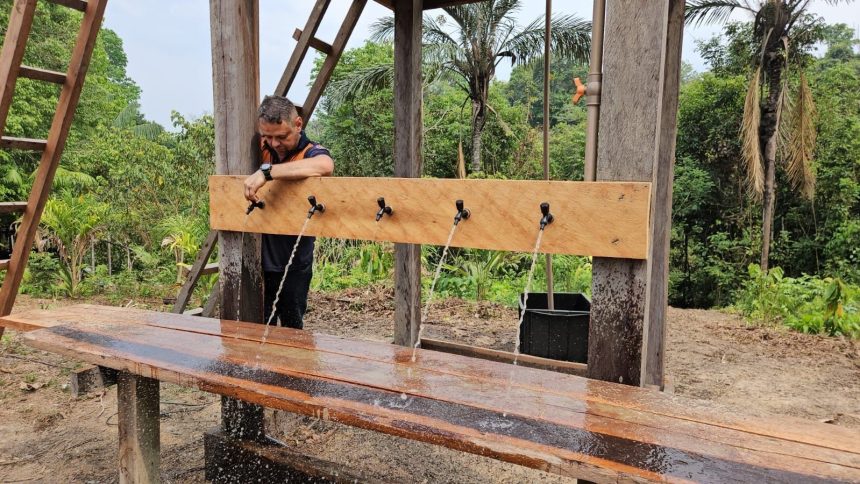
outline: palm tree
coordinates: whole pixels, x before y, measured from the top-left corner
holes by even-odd
[[[449,78],[465,93],[471,105],[472,170],[482,170],[481,151],[481,137],[489,112],[495,111],[488,103],[489,89],[499,63],[506,57],[514,64],[526,64],[540,59],[543,55],[545,22],[542,16],[521,29],[513,16],[522,4],[521,0],[489,0],[482,2],[443,8],[446,15],[435,17],[426,14],[423,21],[423,32],[426,81],[442,76]],[[591,23],[573,15],[553,16],[551,27],[551,47],[554,58],[587,62],[589,54]],[[327,94],[335,103],[369,91],[393,84],[393,65],[389,64],[359,70],[333,84]],[[394,18],[388,17],[380,20],[372,27],[374,41],[392,41],[394,33]]]
[[[745,11],[753,17],[752,38],[755,54],[750,59],[751,76],[746,97],[741,131],[743,160],[745,164],[750,193],[762,201],[762,236],[761,267],[764,272],[768,269],[775,203],[777,156],[784,162],[787,175],[794,189],[810,200],[814,197],[815,177],[812,166],[816,137],[815,124],[815,105],[802,68],[809,57],[808,50],[820,34],[821,19],[808,13],[810,0],[688,0],[685,13],[687,24],[725,23],[735,11]],[[796,86],[791,83],[790,69],[796,68],[799,74]],[[841,0],[824,0],[829,4],[837,4]]]

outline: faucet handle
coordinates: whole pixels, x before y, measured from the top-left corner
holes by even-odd
[[[455,201],[455,205],[458,211],[459,212],[463,212],[464,208],[464,201],[461,199],[459,199]]]
[[[550,206],[548,202],[544,202],[540,204],[540,208],[542,215],[546,216],[550,214],[549,213]]]
[[[386,206],[384,197],[379,197],[377,200],[378,206],[382,209],[384,209]]]

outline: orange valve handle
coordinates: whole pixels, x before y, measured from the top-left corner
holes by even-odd
[[[574,77],[574,83],[576,87],[576,91],[572,98],[572,102],[575,104],[578,103],[581,98],[587,94],[587,89],[585,85],[581,81],[579,77]]]

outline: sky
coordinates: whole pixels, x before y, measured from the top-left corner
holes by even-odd
[[[170,113],[174,110],[191,119],[213,111],[209,5],[208,0],[110,0],[107,7],[104,26],[115,31],[123,41],[128,58],[127,74],[142,88],[141,107],[146,118],[171,128]],[[315,1],[311,0],[260,0],[261,94],[273,91],[295,46],[292,34],[295,28],[303,28]],[[860,31],[860,3],[832,7],[821,0],[814,0],[811,9],[830,23],[842,22]],[[718,25],[685,29],[682,58],[694,66],[695,71],[704,71],[707,67],[695,50],[695,41],[709,39],[720,31]],[[369,36],[370,26],[391,12],[374,1],[369,1],[348,43],[347,48],[361,46]],[[332,41],[350,4],[351,0],[332,0],[317,36],[328,43]],[[569,0],[553,2],[553,14],[573,14],[585,18],[591,18],[592,0]],[[303,102],[308,90],[307,85],[310,80],[311,58],[309,54],[288,97],[299,103]],[[524,0],[516,16],[521,26],[544,14],[545,1]],[[501,63],[498,79],[506,80],[510,73],[509,63]],[[427,12],[442,14],[441,10]]]

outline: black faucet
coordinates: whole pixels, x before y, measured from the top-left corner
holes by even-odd
[[[377,222],[384,216],[382,215],[387,215],[391,216],[393,213],[393,209],[389,206],[387,206],[383,197],[378,197],[377,202],[380,208],[376,215],[375,221]]]
[[[325,211],[325,207],[323,203],[318,203],[314,195],[310,195],[308,198],[308,202],[310,203],[311,207],[308,211],[307,219],[309,219],[317,212],[321,213]]]
[[[540,206],[542,217],[540,221],[540,230],[544,230],[546,226],[554,221],[554,217],[549,211],[551,206],[546,202],[542,202]]]
[[[462,199],[458,199],[455,203],[457,209],[457,213],[454,218],[454,225],[458,225],[461,220],[470,218],[471,213],[469,209],[464,208],[464,202]]]
[[[252,201],[248,207],[246,211],[246,215],[248,215],[256,208],[258,208],[263,209],[265,206],[265,202],[261,201],[252,202],[254,201]]]

